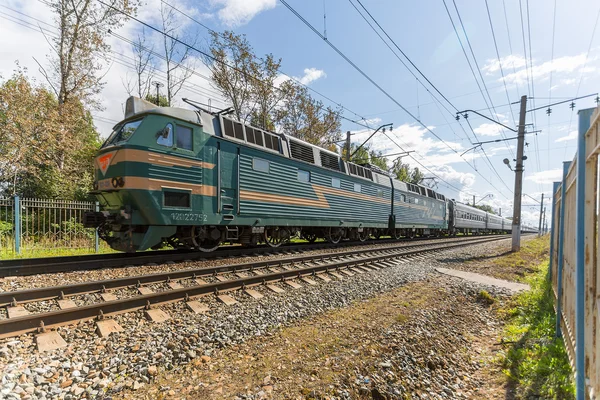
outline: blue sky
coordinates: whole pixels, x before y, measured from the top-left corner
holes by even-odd
[[[204,1],[166,0],[215,30],[230,29],[246,35],[258,54],[272,53],[283,60],[282,71],[297,78],[351,111],[344,111],[344,116],[375,127],[384,123],[394,123],[392,138],[405,149],[417,151],[403,161],[419,167],[416,160],[430,169],[425,175],[440,177],[438,189],[450,197],[464,200],[492,194],[482,202],[503,210],[503,215],[511,215],[514,174],[501,162],[505,158],[512,159],[516,141],[484,145],[489,162],[480,149],[458,156],[472,146],[473,135],[468,125],[453,118],[454,109],[412,68],[429,90],[450,112],[443,109],[375,34],[351,4],[361,7],[355,0],[287,1],[290,5],[320,32],[324,33],[324,8],[327,22],[327,38],[397,101],[448,144],[443,143],[401,109],[346,62],[279,1],[273,0],[212,0]],[[554,1],[521,0],[524,22],[525,50],[518,0],[488,0],[506,83],[506,90],[499,68],[484,1],[455,0],[495,110],[488,111],[484,98],[468,65],[442,0],[414,2],[362,0],[363,4],[419,69],[458,110],[475,109],[514,128],[519,105],[507,106],[507,91],[510,102],[518,101],[521,95],[535,93],[535,100],[529,100],[528,108],[542,106],[550,102],[597,92],[600,84],[600,27],[591,35],[600,9],[598,1],[557,1],[554,15]],[[550,118],[543,110],[527,116],[528,130],[542,130],[527,137],[524,192],[536,198],[543,192],[549,197],[552,181],[559,179],[563,160],[572,159],[575,151],[574,132],[577,128],[577,109],[595,107],[594,97],[577,101],[573,112],[567,104],[553,106]],[[0,75],[10,76],[15,60],[28,67],[31,75],[42,81],[32,56],[43,62],[50,49],[36,25],[52,31],[52,15],[43,3],[36,0],[2,0],[0,4],[0,45],[4,52],[0,65]],[[121,118],[127,94],[121,81],[132,71],[120,63],[132,54],[129,44],[111,37],[114,61],[107,63],[106,85],[100,97],[106,109],[94,112],[96,124],[105,137],[113,123]],[[194,75],[178,97],[189,97],[222,105],[207,80]],[[469,120],[480,141],[503,138],[502,133],[488,121],[471,114]],[[179,21],[182,37],[198,37],[198,47],[206,47],[208,31],[181,15]],[[140,9],[139,18],[153,25],[159,25],[160,0],[149,0]],[[386,154],[401,151],[385,135],[377,134],[370,145]],[[354,131],[353,141],[360,142],[370,134],[365,128],[344,120],[343,129]],[[142,27],[130,20],[118,33],[133,39]],[[452,0],[445,0],[463,42],[467,46]],[[537,223],[537,209],[524,207],[524,221]],[[160,46],[158,34],[148,34],[148,40]],[[198,58],[195,66],[199,73],[208,74]],[[478,79],[479,75],[469,49],[465,47]],[[524,197],[523,204],[534,204],[533,200]],[[531,65],[530,60],[529,29],[531,33]],[[503,131],[507,138],[515,135],[511,132]]]

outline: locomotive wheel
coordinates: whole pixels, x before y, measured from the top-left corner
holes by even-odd
[[[220,240],[207,239],[201,237],[198,227],[192,227],[191,236],[192,242],[195,248],[203,252],[211,252],[217,249],[221,244]]]
[[[380,239],[381,235],[381,231],[378,229],[374,229],[371,234],[372,237],[377,240]]]
[[[327,241],[331,243],[336,244],[340,242],[343,236],[343,231],[342,229],[330,227],[328,230],[326,237]]]
[[[306,240],[310,243],[314,243],[316,241],[317,237],[317,235],[316,234],[311,232],[312,233],[304,233],[302,234],[302,238]]]
[[[197,247],[197,249],[203,252],[211,252],[217,249],[220,245],[220,241],[216,241],[206,240],[200,243]]]
[[[401,230],[399,229],[395,229],[394,228],[393,235],[396,240],[400,240],[402,236],[401,234]]]
[[[271,247],[275,248],[280,246],[288,240],[289,234],[286,235],[287,230],[282,230],[277,227],[272,227],[268,228],[265,228],[264,235],[264,239],[267,244]]]
[[[360,242],[364,242],[368,239],[369,235],[369,233],[368,229],[363,229],[362,233],[361,231],[357,232],[357,235]]]

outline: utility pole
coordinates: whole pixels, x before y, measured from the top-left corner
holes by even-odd
[[[546,233],[547,228],[546,213],[546,207],[544,207],[543,212],[543,231],[545,235]]]
[[[502,217],[502,210],[503,209],[499,208],[499,216]]]
[[[521,222],[521,209],[523,173],[523,160],[525,132],[526,105],[527,101],[527,95],[522,95],[520,103],[520,111],[518,133],[517,156],[515,170],[515,181],[512,228],[512,251],[515,252],[520,250]]]
[[[472,204],[474,208],[475,205],[475,195],[473,195],[473,203]]]
[[[351,132],[349,131],[347,131],[346,136],[346,146],[345,144],[346,150],[346,156],[345,154],[346,161],[350,161],[351,149]]]
[[[159,88],[163,86],[164,86],[164,84],[158,81],[151,82],[156,86],[156,105],[159,106],[160,106]]]
[[[540,207],[539,225],[538,228],[538,237],[542,235],[542,217],[545,209],[543,205],[544,201],[544,193],[542,193]]]

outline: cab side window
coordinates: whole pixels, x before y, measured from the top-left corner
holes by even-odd
[[[168,147],[172,147],[173,145],[173,136],[174,134],[173,125],[169,123],[162,130],[158,132],[157,137],[157,144]]]
[[[192,136],[193,131],[191,128],[179,125],[176,125],[176,136],[177,148],[182,149],[193,150],[193,134]]]

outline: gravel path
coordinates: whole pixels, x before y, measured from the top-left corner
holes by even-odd
[[[266,297],[256,301],[239,291],[231,294],[239,302],[232,306],[223,306],[212,296],[202,299],[211,308],[207,314],[192,314],[181,301],[162,308],[173,318],[166,323],[156,324],[146,321],[142,311],[119,316],[115,318],[125,331],[107,338],[98,338],[94,331],[94,323],[88,322],[57,330],[68,344],[68,348],[41,354],[35,348],[33,335],[24,335],[18,338],[0,341],[0,369],[2,373],[1,397],[12,399],[47,399],[52,398],[71,399],[85,396],[94,398],[104,393],[115,394],[125,389],[137,390],[151,382],[160,370],[180,370],[190,363],[200,363],[213,355],[216,350],[241,343],[255,336],[272,336],[277,328],[289,325],[300,318],[310,317],[326,311],[349,306],[358,300],[364,300],[410,283],[438,279],[439,275],[433,269],[438,266],[449,266],[430,259],[404,261],[393,267],[341,279],[312,286],[300,282],[303,287],[295,291],[286,286],[285,293],[277,294],[258,288]],[[436,258],[481,256],[510,245],[509,239],[446,251]],[[465,296],[475,296],[481,287],[453,278],[447,278],[446,282]],[[486,288],[491,294],[502,295],[502,291]],[[431,315],[423,314],[424,321],[433,320]],[[426,329],[433,331],[435,324]],[[143,269],[133,268],[142,274]]]

